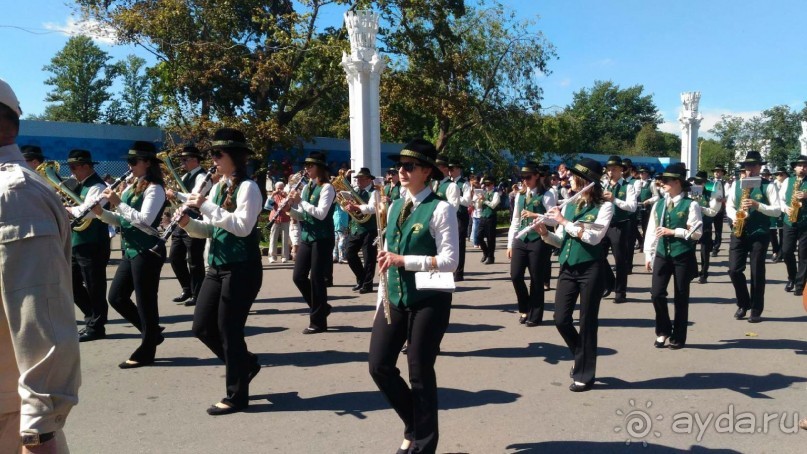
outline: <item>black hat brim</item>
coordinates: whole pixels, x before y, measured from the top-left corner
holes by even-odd
[[[569,171],[575,175],[589,182],[599,182],[602,177],[602,175],[586,167],[576,164],[568,168]]]
[[[444,177],[443,173],[437,166],[435,160],[431,158],[426,155],[415,151],[404,149],[398,154],[390,155],[389,159],[395,162],[399,162],[401,157],[408,157],[416,159],[420,161],[429,165],[433,170],[432,174],[432,178],[438,180],[442,180]]]

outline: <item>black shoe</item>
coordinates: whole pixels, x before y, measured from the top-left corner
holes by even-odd
[[[660,341],[656,340],[654,342],[654,347],[657,348],[664,348],[667,338],[666,340],[666,337],[664,341]],[[672,341],[671,342],[672,344]]]
[[[183,292],[177,297],[172,299],[174,300],[171,301],[178,303],[182,303],[192,297],[192,294],[188,292]]]
[[[669,343],[669,348],[673,350],[675,350],[682,349],[684,346],[684,344],[680,342],[673,340],[672,339]]]
[[[86,342],[103,339],[106,337],[105,330],[87,329],[86,328],[80,332],[79,338],[79,342]]]
[[[624,296],[616,296],[614,300],[614,303],[617,304],[622,304],[627,302],[627,298]]]
[[[790,280],[788,280],[786,285],[785,287],[785,291],[787,292],[791,292],[794,290],[795,286],[795,285],[794,281]]]
[[[396,452],[396,454],[407,454],[411,452],[411,449],[408,449],[398,448]]]
[[[483,255],[480,261],[480,263],[484,263],[487,259],[487,258],[488,257]]]
[[[302,332],[303,335],[322,333],[327,331],[327,328],[322,328],[306,327]]]
[[[154,359],[147,361],[143,361],[137,362],[139,361],[128,360],[119,364],[118,367],[121,369],[130,369],[142,367],[150,365],[154,363]]]
[[[580,384],[574,382],[570,385],[569,390],[573,392],[584,392],[590,390],[592,387],[592,383]]]
[[[528,327],[532,327],[539,326],[541,322],[527,321],[523,324]]]
[[[738,308],[734,315],[734,318],[738,320],[744,319],[746,316],[748,309]]]
[[[702,275],[701,275],[698,280],[698,283],[701,284],[706,284],[707,282],[707,277]]]
[[[518,320],[520,324],[525,324],[527,317],[526,315],[520,315]]]
[[[603,294],[602,297],[602,299],[604,299],[608,297],[612,292],[612,290],[610,289],[606,289]]]
[[[800,290],[796,290],[792,293],[794,293],[794,296],[802,296],[803,294],[803,289],[798,289]]]
[[[750,323],[759,323],[762,321],[761,316],[762,315],[754,311],[752,311],[750,316],[747,321]]]
[[[363,287],[360,289],[359,290],[359,294],[363,294],[372,293],[373,291],[373,290],[372,286],[368,287]]]
[[[712,251],[711,256],[712,257],[717,257],[718,253],[718,251],[714,250],[716,251]]]
[[[188,307],[192,307],[196,305],[196,300],[197,299],[193,298],[184,303],[184,306]]]
[[[361,290],[362,287],[359,283],[351,288],[352,291],[357,291]]]
[[[207,411],[208,415],[214,416],[225,415],[234,413],[242,411],[246,406],[241,407],[231,406],[224,407],[224,408],[214,405],[209,407],[206,411]]]
[[[491,256],[491,258],[489,258],[483,263],[486,265],[494,264],[494,260]]]

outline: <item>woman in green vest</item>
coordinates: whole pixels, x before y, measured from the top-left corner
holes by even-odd
[[[542,241],[536,232],[532,232],[518,239],[517,233],[530,224],[537,217],[546,213],[549,208],[557,206],[554,193],[545,188],[543,179],[537,163],[527,162],[521,169],[521,178],[525,188],[523,193],[518,192],[513,203],[513,212],[508,237],[507,256],[510,261],[510,274],[516,295],[519,314],[519,323],[532,327],[540,325],[543,319],[544,307],[544,289],[542,285],[545,281],[545,276],[551,272],[551,267],[546,266],[546,260],[551,254],[551,247]],[[530,285],[528,290],[525,280],[525,272],[528,268],[530,273]]]
[[[684,163],[675,163],[668,166],[660,177],[666,196],[657,202],[652,209],[645,237],[644,249],[646,256],[646,269],[652,272],[651,298],[655,312],[655,332],[657,337],[654,343],[655,348],[664,348],[667,340],[671,349],[682,349],[686,342],[690,285],[691,279],[697,274],[696,247],[697,241],[702,235],[702,221],[701,206],[683,193],[689,186],[686,177],[686,169]],[[667,288],[671,277],[674,277],[674,321],[671,321],[667,303]]]
[[[557,207],[550,209],[546,215],[558,224],[555,232],[549,232],[544,224],[536,224],[535,229],[545,242],[560,249],[559,255],[560,271],[556,289],[554,319],[556,327],[573,354],[574,362],[570,375],[573,381],[569,388],[573,393],[590,390],[596,378],[598,311],[603,294],[606,263],[604,259],[605,249],[603,242],[614,212],[613,204],[604,200],[600,182],[602,166],[593,159],[585,158],[570,168],[571,175],[571,188],[576,194],[590,183],[595,183],[588,191],[582,194],[579,202],[566,204],[563,212]],[[580,301],[580,332],[576,330],[573,323],[573,313],[579,295]]]
[[[150,227],[154,229],[159,225],[166,202],[162,173],[154,144],[149,142],[136,141],[125,157],[135,180],[120,196],[108,188],[101,193],[114,207],[114,211],[104,210],[99,203],[92,211],[105,223],[120,227],[123,256],[110,286],[109,295],[109,304],[141,332],[141,343],[128,360],[118,365],[123,369],[142,367],[153,363],[157,346],[164,340],[159,326],[158,293],[160,274],[166,256],[165,245],[157,237],[145,232]],[[136,305],[130,300],[133,292],[136,296]]]
[[[448,202],[442,201],[430,190],[428,183],[430,179],[440,180],[442,176],[435,163],[437,152],[433,144],[421,138],[408,143],[399,155],[390,156],[396,161],[401,183],[406,190],[406,196],[395,201],[389,208],[384,250],[379,252],[378,261],[380,272],[387,274],[390,322],[386,320],[384,304],[379,304],[374,320],[369,351],[369,366],[370,374],[382,393],[404,423],[404,439],[398,452],[434,453],[438,444],[437,387],[434,366],[442,338],[448,326],[452,297],[451,293],[432,290],[418,289],[415,283],[415,273],[428,271],[453,272],[457,267],[459,235],[455,210]],[[408,341],[407,359],[411,388],[401,376],[396,364],[401,348]]]
[[[335,191],[330,182],[326,154],[319,152],[311,152],[304,162],[304,168],[310,181],[301,192],[291,191],[289,196],[292,204],[290,212],[292,218],[299,221],[300,239],[294,265],[293,280],[310,309],[310,325],[301,332],[305,334],[324,333],[327,329],[327,318],[332,309],[327,300],[327,279],[332,276],[333,265],[331,257],[335,242],[334,223],[333,219]]]
[[[258,185],[247,176],[247,161],[252,152],[241,132],[231,128],[221,128],[215,132],[212,143],[211,155],[218,174],[223,177],[210,189],[209,199],[200,194],[191,194],[186,205],[200,209],[203,216],[202,220],[190,219],[186,214],[179,223],[193,238],[209,238],[208,261],[209,266],[200,290],[194,314],[193,332],[225,365],[226,397],[206,410],[209,415],[223,415],[243,410],[249,403],[249,384],[261,369],[257,356],[248,351],[244,336],[244,329],[250,309],[262,284],[262,271],[257,220],[262,208],[262,198]]]

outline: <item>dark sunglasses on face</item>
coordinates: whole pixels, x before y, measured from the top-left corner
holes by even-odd
[[[395,168],[399,170],[402,169],[406,171],[407,172],[413,172],[415,167],[423,167],[419,164],[414,162],[398,162],[395,164]]]
[[[127,163],[130,165],[134,166],[138,164],[138,162],[142,160],[143,159],[139,158],[134,157],[132,158],[127,158]]]
[[[211,153],[211,157],[215,159],[219,159],[221,158],[223,153],[221,151],[217,150],[212,150]]]
[[[303,167],[306,169],[314,167],[314,164],[312,163],[305,163],[304,162]]]

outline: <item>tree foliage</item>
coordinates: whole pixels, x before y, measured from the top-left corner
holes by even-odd
[[[53,74],[44,83],[54,87],[46,96],[45,101],[49,103],[42,118],[53,121],[61,121],[93,123],[103,120],[103,106],[111,97],[108,90],[112,83],[113,70],[107,64],[111,57],[92,42],[91,38],[84,36],[76,36],[70,38],[64,46],[43,69]]]

